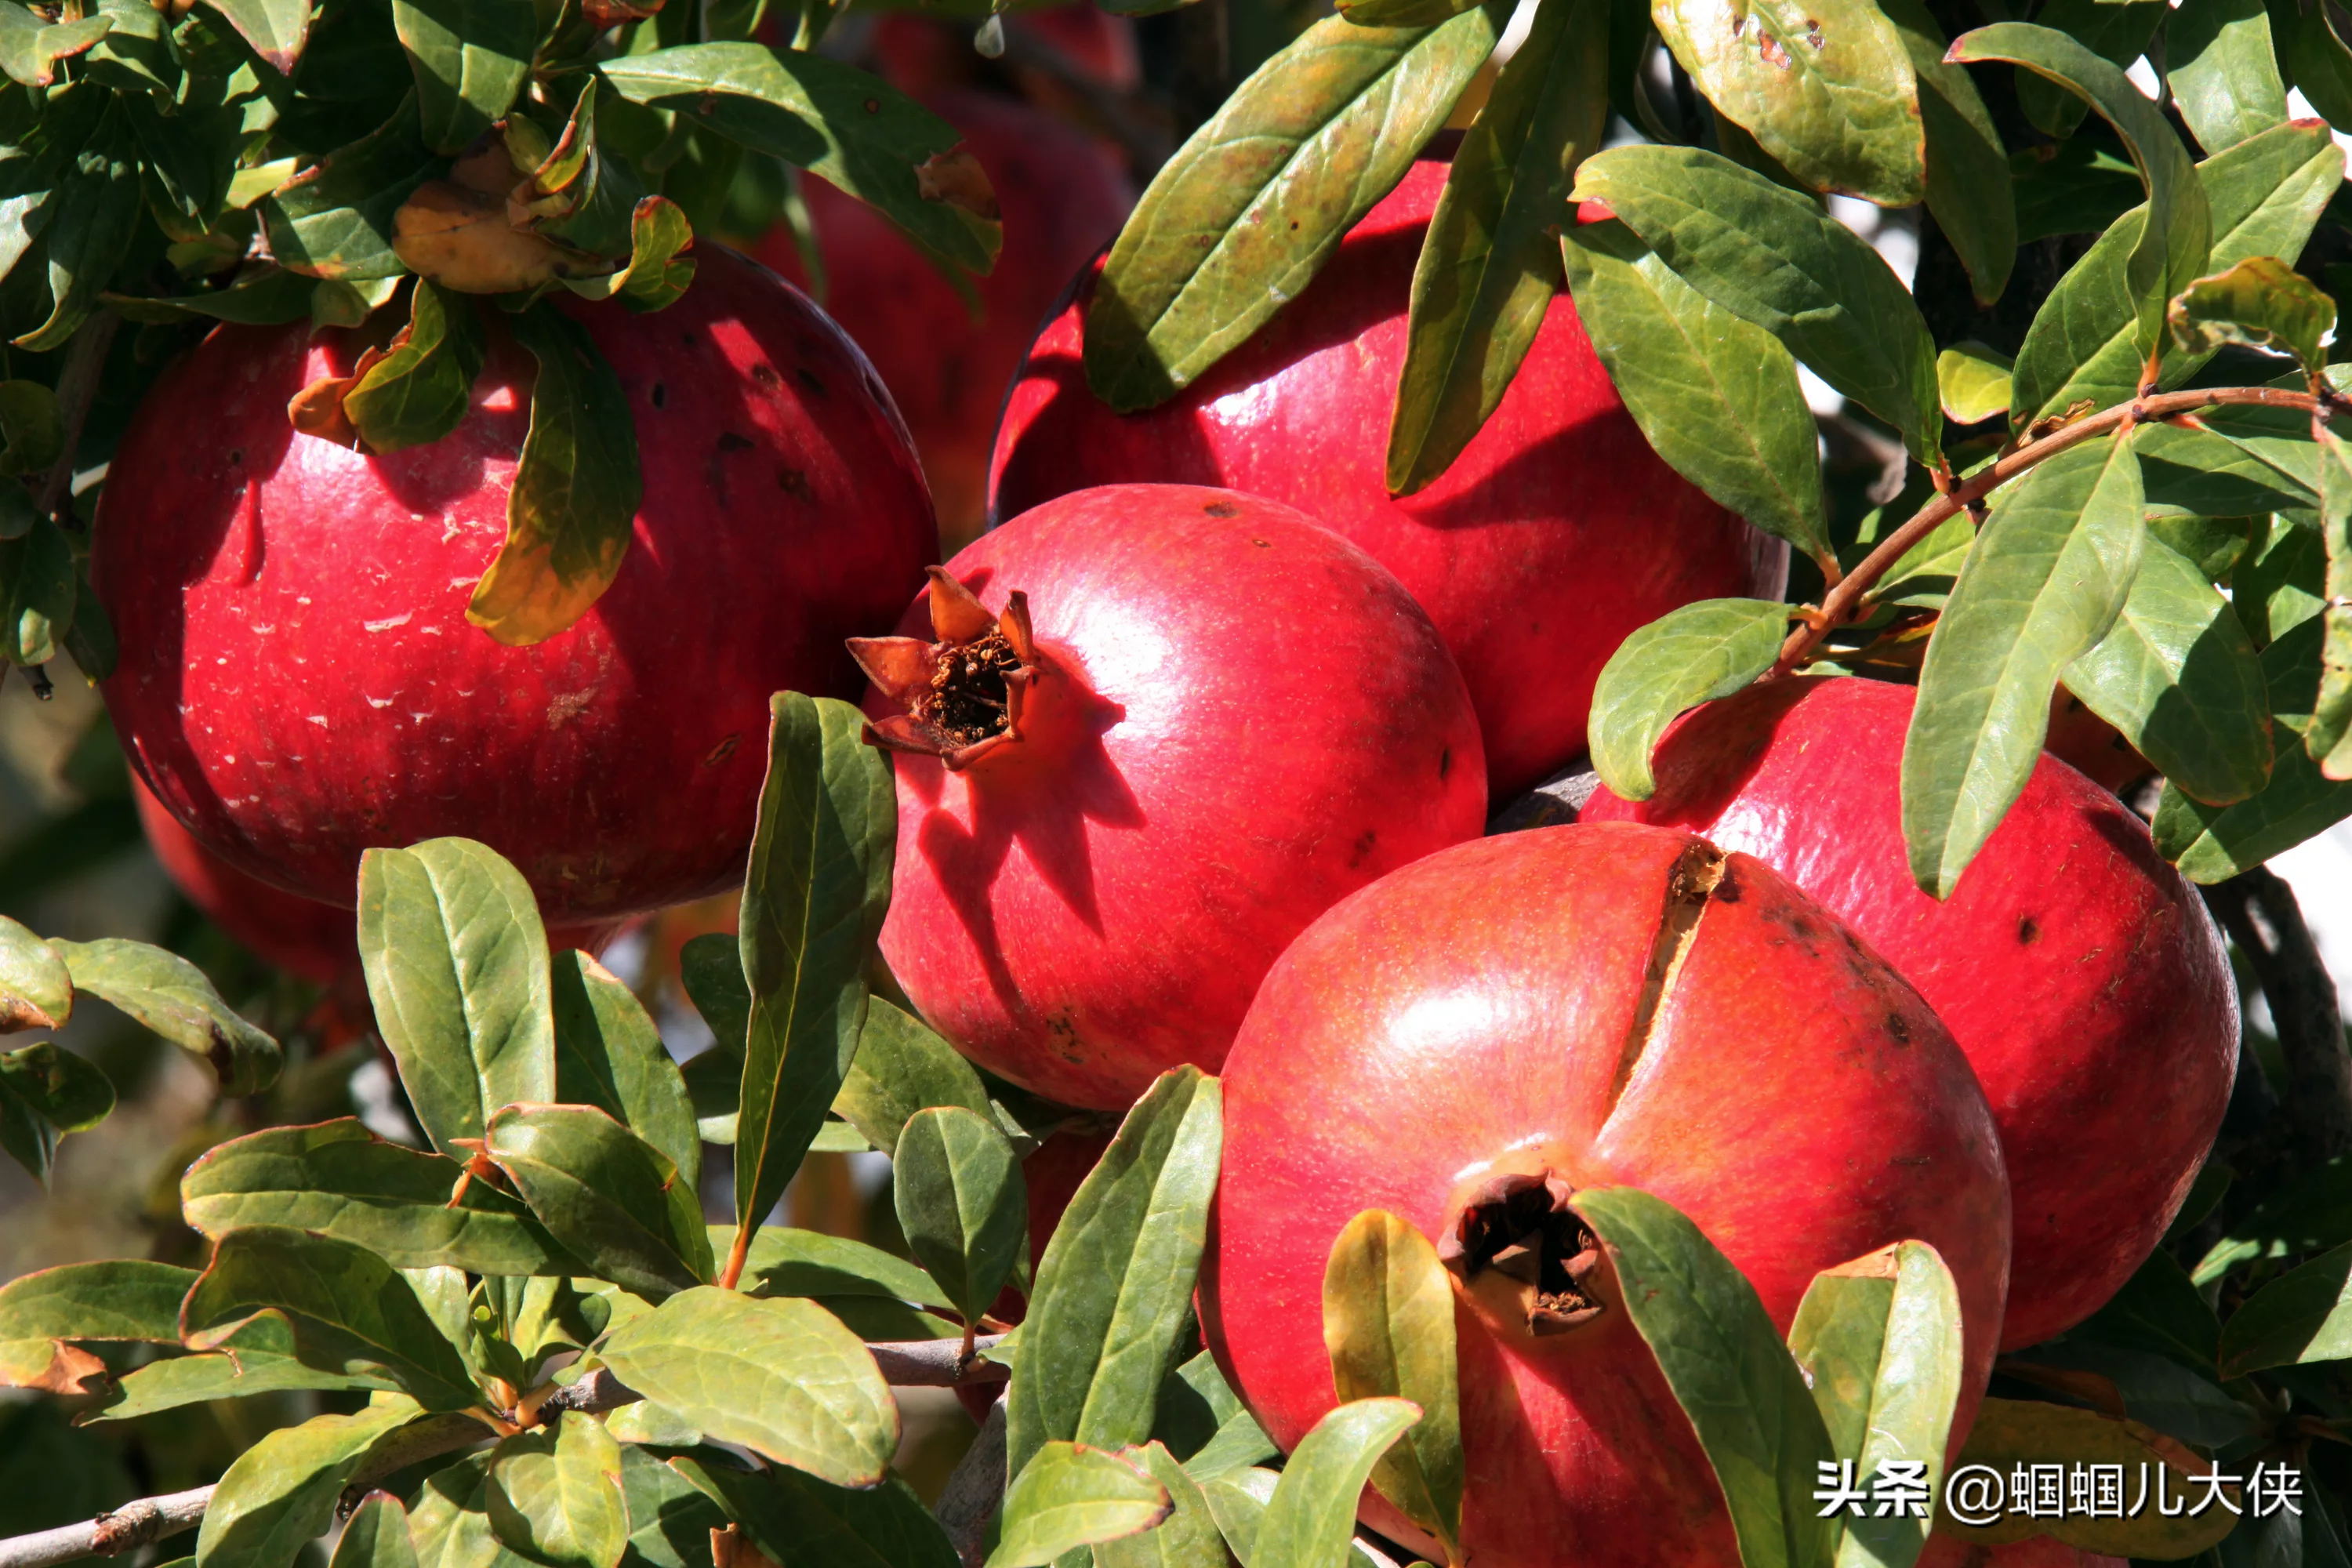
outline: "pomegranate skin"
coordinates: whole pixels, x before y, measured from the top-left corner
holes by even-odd
[[[1136,485],[1084,491],[1037,509],[961,552],[947,571],[996,612],[1013,589],[1025,591],[1037,641],[1055,674],[1036,687],[1026,738],[954,773],[926,755],[898,757],[897,879],[880,943],[892,972],[932,1026],[988,1069],[1062,1104],[1123,1110],[1160,1071],[1188,1061],[1215,1071],[1268,964],[1318,913],[1391,869],[1480,832],[1486,793],[1475,723],[1460,676],[1426,617],[1395,580],[1361,552],[1286,505],[1195,487]],[[928,638],[929,612],[919,600],[900,632]]]
[[[1391,498],[1383,479],[1388,429],[1402,361],[1414,259],[1448,171],[1446,160],[1425,157],[1348,235],[1307,290],[1175,399],[1141,414],[1116,415],[1087,388],[1081,361],[1087,277],[1040,334],[1010,392],[991,463],[990,517],[1000,520],[1088,484],[1149,480],[1223,485],[1287,502],[1358,543],[1396,574],[1429,613],[1464,671],[1486,737],[1488,780],[1498,800],[1524,790],[1580,752],[1597,673],[1626,635],[1675,607],[1704,597],[1780,595],[1786,551],[1715,505],[1653,453],[1617,395],[1565,292],[1555,297],[1532,348],[1493,416],[1445,475],[1414,496]]]
[[[982,316],[976,323],[962,300],[902,234],[872,208],[816,178],[804,183],[807,205],[827,273],[826,308],[869,356],[907,421],[937,501],[944,548],[956,549],[980,532],[990,447],[1008,383],[1067,278],[1113,237],[1135,200],[1131,186],[1097,142],[1078,129],[1017,100],[959,89],[927,95],[927,104],[953,123],[989,176],[1003,213],[1003,248],[993,272],[975,281]],[[761,242],[758,258],[796,283],[803,279],[802,261],[789,231],[780,227]],[[884,20],[914,26],[925,19],[894,14]],[[958,38],[957,48],[970,55],[969,38]]]
[[[135,774],[131,781],[135,807],[151,847],[167,875],[194,905],[247,949],[272,963],[320,984],[331,984],[358,969],[355,921],[352,912],[285,891],[246,875],[210,852],[173,818]]]
[[[2107,792],[2052,755],[2042,758],[2021,797],[1941,905],[1912,883],[1900,823],[1899,763],[1915,691],[1853,678],[1770,682],[1685,716],[1656,752],[1654,796],[1635,805],[1601,788],[1583,813],[1588,821],[1633,820],[1680,827],[1767,861],[1840,915],[1921,991],[1969,1058],[1999,1123],[2017,1210],[2004,1348],[2032,1345],[2084,1320],[2112,1296],[2152,1250],[2177,1212],[2218,1131],[2235,1071],[2240,1016],[2225,951],[2197,894],[2154,850],[2145,826]]]
[[[564,301],[618,374],[639,437],[645,498],[617,580],[578,625],[533,647],[504,647],[464,620],[470,592],[504,539],[508,488],[527,424],[531,358],[501,337],[464,423],[442,441],[373,458],[289,429],[286,401],[312,378],[346,372],[358,346],[343,332],[306,343],[307,327],[219,328],[161,379],[127,433],[96,521],[92,575],[124,649],[105,695],[136,770],[205,846],[249,876],[349,909],[362,850],[453,833],[487,841],[522,868],[551,925],[598,921],[712,892],[740,879],[764,765],[768,695],[782,689],[847,697],[857,686],[842,638],[887,626],[929,560],[934,525],[920,472],[887,395],[852,343],[798,292],[733,252],[704,244],[696,281],[678,303],[655,315]]]
[[[1336,1402],[1321,1332],[1320,1288],[1331,1240],[1361,1210],[1386,1208],[1434,1238],[1470,1194],[1496,1173],[1554,1172],[1576,1186],[1631,1184],[1676,1205],[1743,1270],[1784,1332],[1814,1272],[1909,1237],[1934,1244],[1955,1274],[1964,1315],[1966,1372],[1959,1429],[1964,1431],[1988,1378],[2000,1317],[2008,1226],[2005,1182],[1991,1120],[1967,1065],[1923,1000],[1833,919],[1759,861],[1729,855],[1641,1047],[1637,1009],[1677,860],[1706,848],[1682,834],[1623,826],[1531,830],[1464,844],[1408,867],[1328,910],[1269,972],[1224,1067],[1225,1156],[1202,1275],[1201,1314],[1209,1346],[1257,1418],[1286,1450]],[[1604,1278],[1600,1318],[1539,1340],[1456,1286],[1467,1560],[1484,1568],[1737,1568],[1737,1548],[1711,1468],[1649,1352]],[[1415,1535],[1370,1493],[1366,1517],[1399,1540]]]

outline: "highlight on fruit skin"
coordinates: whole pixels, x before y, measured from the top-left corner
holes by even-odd
[[[1426,616],[1391,575],[1360,550],[1288,507],[1231,490],[1134,484],[1065,496],[982,537],[940,571],[900,623],[898,636],[853,645],[878,687],[866,700],[875,741],[893,748],[899,818],[893,899],[880,942],[890,969],[931,1026],[989,1070],[1065,1105],[1123,1110],[1161,1070],[1186,1062],[1215,1069],[1266,967],[1317,913],[1390,869],[1480,832],[1486,793],[1475,719],[1460,675]]]
[[[2047,753],[1948,902],[1920,892],[1909,874],[1900,819],[1898,772],[1915,689],[1850,678],[1769,681],[1685,715],[1657,747],[1653,763],[1659,788],[1648,802],[1627,803],[1602,786],[1583,809],[1585,822],[1640,821],[1689,831],[1769,863],[1838,914],[1919,990],[1950,1030],[1987,1091],[2006,1152],[2017,1218],[2004,1349],[2032,1345],[2078,1323],[2108,1300],[2157,1247],[2213,1145],[2237,1069],[2241,1013],[2227,953],[2200,897],[2154,849],[2146,826],[2105,789]]]
[[[1220,1366],[1277,1444],[1294,1446],[1334,1402],[1322,1337],[1320,1283],[1331,1241],[1356,1215],[1382,1208],[1437,1242],[1454,1268],[1466,1558],[1485,1568],[1551,1568],[1572,1542],[1574,1562],[1601,1568],[1737,1568],[1738,1552],[1713,1470],[1574,1211],[1580,1189],[1633,1185],[1679,1208],[1747,1277],[1783,1335],[1815,1274],[1906,1238],[1927,1241],[1951,1269],[1962,1310],[1965,1373],[1953,1434],[1965,1434],[1987,1382],[2000,1333],[2009,1250],[2008,1187],[1991,1114],[1965,1058],[1923,999],[1835,917],[1761,861],[1678,832],[1617,824],[1532,829],[1457,845],[1402,868],[1325,911],[1267,973],[1224,1066],[1225,1154],[1199,1289],[1202,1330]],[[1373,1500],[1364,1517],[1394,1540],[1422,1542],[1391,1506]]]

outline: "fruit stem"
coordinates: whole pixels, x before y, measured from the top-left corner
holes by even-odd
[[[746,1263],[752,1229],[750,1226],[739,1226],[725,1266],[718,1282],[721,1289],[732,1290],[738,1289],[739,1281]]]

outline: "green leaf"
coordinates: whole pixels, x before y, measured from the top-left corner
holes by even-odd
[[[282,1058],[278,1043],[229,1008],[196,966],[159,948],[121,939],[103,939],[85,943],[54,941],[50,944],[63,960],[77,988],[107,1001],[154,1033],[208,1061],[223,1093],[231,1097],[255,1093],[276,1081]]]
[[[2294,62],[2294,87],[2302,90],[2315,110],[2337,128],[2352,127],[2352,51],[2338,35],[2323,6],[2315,5],[2305,11],[2297,5],[2273,14],[2275,26],[2283,14],[2288,20],[2277,48],[2277,60]]]
[[[2161,348],[2165,302],[2206,270],[2214,226],[2194,164],[2158,108],[2131,83],[2122,69],[2063,33],[2029,24],[2002,22],[1963,35],[1949,54],[1958,63],[2008,60],[2081,95],[2113,126],[2148,184],[2148,217],[2125,262],[2126,286],[2135,304],[2135,344],[2144,356]]]
[[[1143,1447],[1122,1448],[1119,1458],[1144,1472],[1168,1491],[1172,1510],[1162,1522],[1142,1532],[1097,1543],[1093,1549],[1093,1568],[1226,1568],[1231,1560],[1220,1528],[1199,1485],[1163,1444],[1154,1442]]]
[[[2006,411],[2010,405],[2014,359],[1981,342],[1969,339],[1943,350],[1937,360],[1941,405],[1947,416],[1960,425],[1976,424]]]
[[[47,1187],[58,1143],[65,1134],[94,1127],[113,1110],[117,1097],[111,1081],[96,1063],[47,1041],[0,1054],[0,1147]]]
[[[455,429],[469,410],[471,388],[484,363],[487,342],[472,301],[419,278],[412,295],[410,322],[394,340],[387,354],[362,374],[343,397],[342,409],[372,452],[381,455],[439,440]]]
[[[1928,1495],[1940,1497],[1947,1441],[1965,1378],[1961,1310],[1953,1278],[1934,1248],[1922,1241],[1906,1241],[1815,1276],[1792,1322],[1788,1344],[1822,1416],[1833,1457],[1853,1462],[1855,1475],[1880,1475],[1889,1460],[1924,1462]],[[1843,1568],[1902,1568],[1916,1559],[1927,1540],[1927,1520],[1848,1511],[1835,1561]]]
[[[0,1286],[0,1387],[36,1388],[71,1394],[104,1381],[105,1364],[70,1342],[124,1340],[176,1344],[179,1302],[196,1279],[194,1271],[157,1263],[128,1259],[69,1265],[26,1274]]]
[[[1653,16],[1660,36],[1717,110],[1751,133],[1763,149],[1808,186],[1858,195],[1885,205],[1907,205],[1924,199],[1926,176],[1921,109],[1911,57],[1895,26],[1871,0],[1836,0],[1829,5],[1788,4],[1786,0],[1654,0]]]
[[[2185,556],[2210,582],[2224,583],[2252,552],[2252,542],[2258,531],[2266,535],[2271,519],[2262,516],[2199,516],[2183,512],[2159,511],[2152,507],[2146,519],[2151,539]],[[2243,626],[2244,610],[2232,608]],[[2147,472],[2147,453],[2143,450],[2143,472]]]
[[[2185,0],[2165,28],[2166,69],[2172,99],[2200,144],[2211,153],[2234,145],[2289,118],[2285,86],[2279,73],[2270,18],[2263,0]]]
[[[2149,0],[2050,0],[2040,9],[2035,20],[2043,27],[2072,37],[2100,58],[2125,69],[2149,48],[2167,15]],[[2030,73],[2016,79],[2019,104],[2033,128],[2053,138],[2072,137],[2091,106],[2060,83]]]
[[[2320,528],[2326,556],[2325,599],[2320,616],[2323,631],[2320,679],[2304,736],[2305,752],[2319,762],[2322,773],[2337,781],[2352,775],[2352,452],[2322,418],[2315,417],[2312,430],[2319,461]]]
[[[217,320],[254,325],[275,325],[310,318],[318,280],[281,267],[246,268],[227,288],[170,297],[131,296],[109,292],[100,296],[100,302],[129,320],[144,323],[169,325],[191,320]]]
[[[570,627],[600,598],[620,569],[642,497],[642,477],[633,418],[617,376],[582,326],[542,302],[508,319],[510,331],[538,361],[527,433],[509,497],[507,535],[498,554],[477,585],[467,612],[467,620],[507,646],[533,646]]]
[[[1949,897],[1959,877],[2015,799],[2041,758],[2051,697],[2062,672],[2106,636],[2117,618],[2137,570],[2142,544],[2142,488],[2130,432],[2083,443],[2051,458],[1999,493],[1928,646],[1902,761],[1902,813],[1914,880],[1938,900]]]
[[[1600,1239],[1614,1269],[1622,1303],[1697,1433],[1727,1502],[1742,1560],[1749,1568],[1797,1568],[1830,1561],[1834,1529],[1811,1499],[1820,1462],[1833,1458],[1822,1415],[1751,1285],[1688,1219],[1670,1205],[1633,1188],[1580,1189],[1575,1210]]]
[[[22,923],[0,914],[0,1034],[63,1027],[72,1012],[73,994],[71,978],[61,956]]]
[[[1068,1551],[1150,1531],[1169,1517],[1174,1504],[1167,1488],[1115,1452],[1057,1440],[1044,1445],[1015,1475],[1005,1495],[997,1545],[986,1559],[986,1568],[1043,1568]]]
[[[743,43],[688,44],[602,63],[603,79],[628,100],[691,114],[694,126],[806,169],[884,214],[930,254],[969,272],[987,273],[994,265],[1003,235],[983,177],[971,191],[953,152],[961,138],[953,127],[911,98],[861,71],[810,53]]]
[[[5,446],[0,446],[0,475],[18,478],[47,471],[63,454],[63,423],[54,391],[38,382],[25,380],[0,381],[0,437],[5,437]]]
[[[400,276],[408,270],[394,249],[395,212],[420,184],[444,171],[447,165],[422,142],[415,99],[412,93],[383,127],[307,167],[257,203],[273,258],[290,269],[314,278],[357,280]]]
[[[83,53],[102,39],[112,26],[111,18],[102,15],[60,25],[41,17],[21,4],[0,4],[0,68],[16,84],[35,89],[47,88],[56,79],[58,61]]]
[[[726,1510],[759,1549],[782,1568],[955,1568],[957,1554],[946,1534],[905,1480],[894,1474],[872,1489],[857,1490],[834,1486],[785,1468],[757,1474],[734,1468],[709,1456],[680,1455],[670,1460],[674,1472]]]
[[[754,1296],[813,1298],[840,1316],[843,1299],[912,1303],[926,1308],[951,1310],[951,1303],[930,1276],[913,1264],[865,1243],[816,1232],[774,1226],[762,1227],[751,1246],[739,1288]],[[713,1249],[728,1247],[733,1240],[734,1226],[712,1226],[709,1229]]]
[[[550,1101],[555,1094],[550,972],[544,929],[529,886],[514,867],[483,844],[455,837],[424,841],[409,849],[369,848],[362,858],[357,925],[362,960],[379,1028],[424,1131],[446,1153],[457,1140],[481,1138],[491,1112],[509,1103]]]
[[[504,1437],[492,1450],[484,1504],[493,1533],[512,1551],[549,1568],[616,1568],[629,1537],[629,1518],[622,1488],[622,1447],[593,1416],[573,1411],[560,1415],[555,1425]]]
[[[1005,1135],[988,1119],[959,1106],[921,1110],[906,1124],[894,1152],[894,1205],[908,1248],[967,1322],[977,1321],[1012,1276],[1027,1246],[1027,1202],[1019,1158]]]
[[[257,1226],[233,1231],[217,1240],[207,1266],[185,1300],[181,1317],[184,1342],[194,1351],[217,1350],[251,1321],[267,1313],[283,1318],[293,1329],[293,1349],[308,1365],[363,1380],[369,1387],[404,1390],[428,1410],[460,1410],[480,1400],[456,1347],[442,1333],[407,1280],[376,1255],[352,1244],[281,1227]]]
[[[1255,1564],[1255,1544],[1265,1513],[1281,1479],[1278,1471],[1253,1466],[1207,1477],[1200,1481],[1202,1494],[1235,1561],[1244,1564]],[[1347,1558],[1348,1568],[1380,1568],[1360,1542],[1352,1543]]]
[[[2133,395],[2145,363],[2136,341],[2137,317],[2126,261],[2142,237],[2145,206],[2122,216],[2064,276],[2037,315],[2019,353],[2011,419],[2015,431],[2086,403],[2095,408],[2110,405]],[[2342,182],[2344,157],[2322,126],[2305,122],[2278,125],[2218,153],[2197,167],[2210,207],[2213,237],[2209,267],[2223,269],[2252,255],[2299,255],[2322,209]],[[2174,444],[2199,445],[2198,433],[2164,427],[2149,431],[2148,451]],[[2168,358],[2160,384],[2171,387],[2186,381],[2204,361]],[[2265,508],[2234,505],[2216,511],[2221,516]]]
[[[197,1404],[292,1391],[352,1392],[380,1386],[382,1379],[311,1367],[299,1359],[298,1337],[286,1319],[265,1315],[231,1333],[215,1352],[160,1359],[122,1375],[113,1395],[87,1418],[92,1421],[121,1421]],[[5,1362],[8,1346],[0,1342],[0,1362]]]
[[[753,1299],[732,1291],[700,1286],[674,1295],[655,1310],[614,1329],[600,1352],[622,1382],[717,1441],[733,1443],[840,1487],[868,1488],[880,1482],[899,1439],[899,1413],[865,1345],[820,1307],[803,1299]]]
[[[1402,1434],[1423,1416],[1420,1407],[1402,1398],[1368,1398],[1343,1404],[1324,1415],[1293,1449],[1257,1526],[1249,1561],[1273,1568],[1341,1568],[1350,1558],[1359,1498],[1378,1461]]]
[[[184,1223],[214,1240],[242,1226],[268,1225],[314,1232],[366,1247],[397,1268],[454,1267],[486,1275],[505,1276],[572,1272],[578,1268],[521,1205],[487,1182],[470,1182],[452,1203],[464,1167],[455,1160],[388,1143],[351,1117],[315,1125],[268,1129],[217,1145],[190,1165],[181,1181]]]
[[[700,1142],[685,1082],[647,1014],[625,984],[584,952],[572,952],[552,960],[551,977],[557,1097],[564,1104],[593,1106],[609,1113],[671,1161],[688,1192],[699,1190]]]
[[[196,1568],[287,1568],[305,1544],[327,1531],[344,1487],[378,1443],[418,1415],[415,1404],[395,1398],[348,1415],[318,1415],[299,1426],[270,1432],[232,1463],[217,1485],[204,1517],[195,1551]]]
[[[487,1505],[488,1455],[479,1453],[434,1472],[425,1481],[412,1513],[410,1530],[420,1568],[530,1568],[530,1561],[506,1548],[491,1530]]]
[[[1445,1544],[1450,1556],[1458,1558],[1465,1460],[1461,1439],[1453,1285],[1431,1242],[1406,1221],[1386,1211],[1368,1210],[1351,1219],[1332,1244],[1322,1285],[1323,1332],[1340,1405],[1390,1396],[1409,1401],[1423,1414],[1404,1441],[1388,1448],[1371,1468],[1372,1485],[1402,1513]]]
[[[2168,318],[2175,342],[2190,354],[2210,353],[2226,343],[2239,343],[2294,355],[2306,374],[2316,374],[2326,363],[2321,340],[2336,322],[2335,300],[2274,257],[2252,257],[2193,284],[2170,302]]]
[[[2232,1223],[2189,1274],[2193,1286],[2202,1289],[2248,1262],[2315,1253],[2352,1242],[2352,1156],[2336,1156],[2295,1176]]]
[[[1153,1436],[1181,1459],[1188,1473],[1203,1480],[1223,1472],[1255,1465],[1277,1456],[1279,1451],[1225,1381],[1210,1352],[1203,1351],[1163,1378],[1155,1410]]]
[[[1676,716],[1690,708],[1745,689],[1773,665],[1788,627],[1788,605],[1752,599],[1718,599],[1685,605],[1632,633],[1605,664],[1595,688],[1588,741],[1594,766],[1612,792],[1628,800],[1647,800],[1656,788],[1650,760],[1657,742]]]
[[[1903,41],[1915,74],[1926,152],[1926,201],[1935,222],[1964,264],[1978,304],[1988,307],[2002,295],[2015,260],[2020,236],[2017,209],[2007,155],[2000,135],[1967,70],[1946,60],[1948,40],[1921,0],[1880,0],[1880,8]]]
[[[1008,1475],[1014,1475],[1050,1440],[1122,1447],[1149,1439],[1159,1384],[1188,1317],[1222,1152],[1222,1087],[1189,1065],[1162,1074],[1131,1110],[1097,1165],[1078,1188],[1039,1262],[1007,1402]]]
[[[83,675],[93,682],[105,680],[115,672],[119,649],[110,622],[92,589],[86,567],[77,566],[78,599],[75,619],[62,638],[63,647]]]
[[[2245,800],[2262,790],[2270,774],[2272,755],[2265,686],[2259,657],[2230,602],[2194,563],[2158,541],[2145,546],[2122,611],[2105,637],[2064,670],[2065,686],[2099,717],[2120,731],[2174,784],[2201,802],[2221,805]]]
[[[1416,492],[1441,476],[1480,430],[1499,403],[1542,325],[1560,283],[1556,237],[1571,220],[1565,196],[1577,164],[1601,145],[1608,120],[1606,0],[1559,0],[1538,9],[1526,41],[1502,68],[1489,99],[1456,149],[1415,266],[1404,363],[1388,437],[1385,483],[1391,493]]]
[[[1628,410],[1657,453],[1717,502],[1820,561],[1831,552],[1822,509],[1817,426],[1804,399],[1793,358],[1773,336],[1690,287],[1619,223],[1569,225],[1561,245],[1577,312]]]
[[[698,1194],[666,1155],[599,1109],[579,1105],[517,1104],[494,1113],[485,1137],[484,1152],[503,1171],[557,1241],[594,1273],[651,1300],[709,1281],[713,1264]]]
[[[561,279],[565,288],[582,297],[595,300],[617,297],[629,308],[642,311],[659,310],[677,301],[690,284],[698,263],[682,253],[692,244],[693,233],[682,208],[664,196],[649,195],[638,199],[632,211],[630,258],[623,269],[598,277]]]
[[[303,48],[313,16],[312,0],[200,0],[203,5],[218,13],[263,60],[282,75],[290,75]]]
[[[2119,1465],[2128,1478],[2165,1468],[2172,1473],[2161,1479],[2148,1475],[2150,1497],[2186,1500],[2202,1492],[2189,1479],[2213,1468],[2211,1462],[2137,1421],[2118,1419],[2092,1411],[2037,1402],[1987,1398],[1981,1405],[1956,1466],[1985,1465],[2007,1478],[2019,1464],[2058,1462],[2061,1466]],[[2170,1515],[2152,1505],[2126,1518],[2009,1514],[1990,1530],[1960,1527],[1939,1509],[1937,1535],[1953,1535],[1962,1550],[2046,1534],[2084,1552],[2169,1561],[2189,1559],[2214,1546],[2239,1521],[2227,1505],[2181,1508],[2177,1502]]]
[[[436,153],[456,154],[506,114],[529,79],[531,62],[541,31],[541,12],[531,0],[392,0],[392,20],[411,64],[418,96],[421,132],[425,144]]]
[[[635,1445],[624,1445],[623,1481],[633,1531],[625,1563],[629,1568],[712,1568],[709,1547],[709,1531],[725,1527],[729,1516],[669,1465]]]
[[[2113,1298],[2070,1336],[2161,1356],[2210,1379],[2215,1373],[2221,1325],[2184,1268],[2161,1248],[2147,1258]]]
[[[57,643],[74,619],[78,604],[78,583],[70,542],[53,520],[35,516],[26,532],[13,540],[0,541],[0,653],[10,665],[38,666],[57,658]]]
[[[741,965],[751,994],[735,1168],[739,1248],[778,1201],[841,1089],[855,1056],[867,1010],[866,971],[888,902],[896,830],[896,800],[888,766],[880,752],[863,744],[864,715],[849,703],[785,692],[772,698],[769,763],[761,794],[739,926]]]
[[[1925,463],[1937,454],[1941,435],[1933,340],[1902,281],[1871,247],[1805,197],[1701,148],[1633,145],[1615,148],[1587,160],[1579,174],[1571,200],[1601,200],[1676,273],[1709,299],[1764,329],[1834,388],[1901,430],[1908,448]]]
[[[904,1126],[915,1113],[927,1108],[954,1106],[988,1115],[988,1095],[975,1069],[950,1045],[910,1015],[880,996],[871,998],[857,1051],[832,1107],[880,1152],[893,1153]]]
[[[1254,72],[1159,171],[1111,249],[1087,311],[1084,358],[1088,386],[1110,407],[1127,413],[1166,401],[1249,337],[1310,282],[1349,229],[1398,183],[1495,46],[1507,13],[1491,3],[1429,26],[1371,27],[1339,16],[1321,19]]]
[[[2019,149],[2009,160],[2019,242],[2027,243],[2054,236],[2099,233],[2143,199],[2144,188],[2136,166],[2120,153],[2110,151],[2105,139],[2083,138],[2058,143]]]
[[[407,1510],[399,1499],[380,1489],[369,1492],[347,1521],[328,1568],[416,1568],[416,1556],[411,1538]]]

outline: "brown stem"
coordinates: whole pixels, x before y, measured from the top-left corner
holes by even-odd
[[[1972,508],[2002,484],[2074,445],[2135,423],[2155,423],[2215,406],[2242,405],[2284,407],[2310,412],[2322,406],[2320,400],[2306,393],[2267,387],[2220,387],[2177,392],[2137,399],[2086,416],[2005,456],[1970,479],[1930,499],[1918,512],[1879,544],[1825,595],[1817,616],[1800,616],[1801,624],[1789,637],[1767,679],[1784,675],[1806,660],[1832,630],[1859,617],[1865,596],[1914,546],[1958,512]]]
[[[44,479],[36,499],[40,513],[55,518],[68,501],[78,445],[90,405],[101,381],[105,363],[121,319],[103,310],[92,315],[73,337],[56,390],[62,427],[62,447],[59,458]]]

